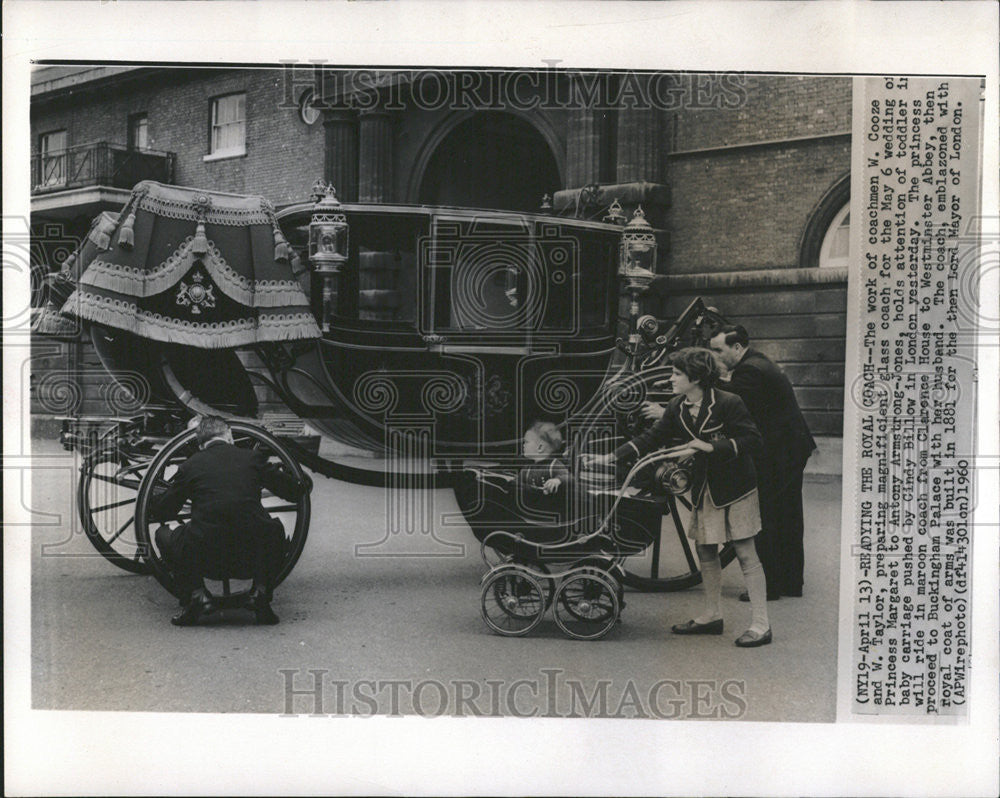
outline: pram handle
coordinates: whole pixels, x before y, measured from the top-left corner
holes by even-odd
[[[648,466],[667,460],[674,459],[669,453],[662,451],[656,451],[638,460],[628,473],[622,485],[617,491],[617,495],[611,508],[598,528],[593,532],[559,543],[546,544],[545,549],[550,550],[557,550],[570,547],[578,546],[606,532],[612,519],[632,480],[638,472]],[[513,539],[518,539],[519,535],[502,530],[498,530],[487,537],[500,536],[508,536]]]

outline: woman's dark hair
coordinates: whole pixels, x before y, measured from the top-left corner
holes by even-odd
[[[714,355],[710,350],[697,347],[687,347],[674,352],[670,357],[670,365],[682,372],[692,381],[704,389],[713,387],[719,379],[720,373],[719,367]]]

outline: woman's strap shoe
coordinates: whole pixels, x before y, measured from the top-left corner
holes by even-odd
[[[772,633],[770,628],[762,634],[749,630],[745,632],[735,641],[735,645],[739,647],[757,647],[770,644],[772,641]]]
[[[682,624],[677,624],[672,627],[672,633],[680,635],[719,635],[723,634],[723,619],[720,618],[709,622],[701,624],[692,619]]]

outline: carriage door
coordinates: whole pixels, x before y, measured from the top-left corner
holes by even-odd
[[[545,300],[545,264],[538,256],[532,222],[513,215],[500,218],[488,212],[481,217],[470,215],[437,215],[432,222],[432,239],[423,255],[424,271],[421,328],[426,343],[444,356],[442,362],[465,382],[467,393],[466,415],[477,422],[479,440],[504,441],[501,450],[517,444],[522,435],[524,387],[518,385],[518,362],[533,351],[534,340],[543,323]]]

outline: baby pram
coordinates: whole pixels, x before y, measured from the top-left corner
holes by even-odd
[[[630,469],[620,488],[608,490],[576,487],[575,495],[563,503],[565,512],[539,510],[517,490],[517,474],[509,469],[469,469],[456,490],[457,501],[482,547],[483,559],[491,569],[482,577],[481,610],[484,621],[493,632],[506,636],[523,636],[536,627],[550,606],[557,626],[572,639],[599,639],[613,629],[625,604],[622,583],[624,558],[645,552],[659,531],[667,495],[638,487],[640,475],[670,459],[661,451],[641,459]]]

